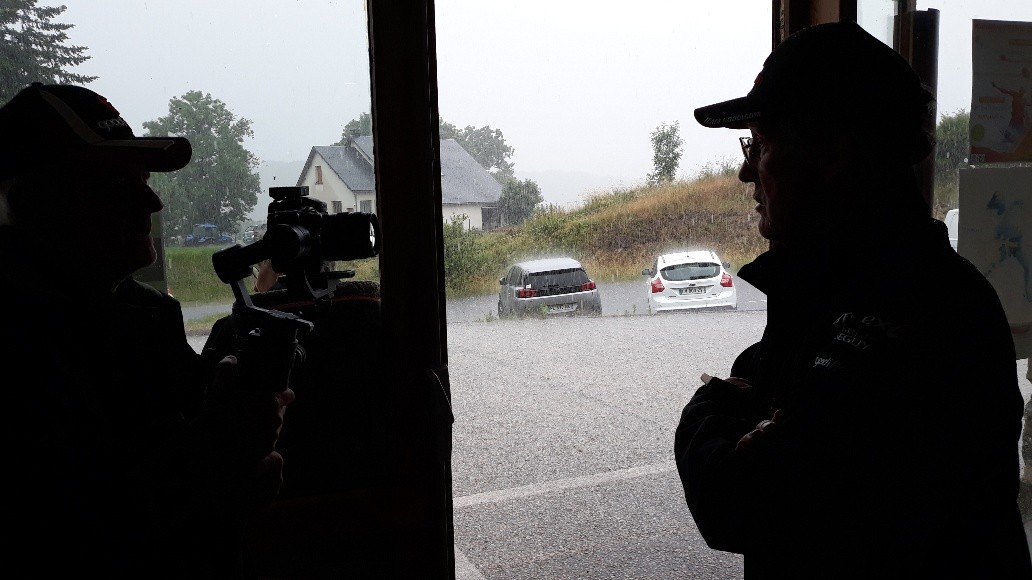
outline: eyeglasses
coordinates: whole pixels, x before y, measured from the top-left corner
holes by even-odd
[[[760,142],[754,142],[753,137],[749,137],[740,137],[739,139],[744,157],[745,157],[746,165],[753,166],[761,153],[762,146]]]

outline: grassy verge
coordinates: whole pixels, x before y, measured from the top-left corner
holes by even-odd
[[[221,282],[216,275],[212,263],[212,254],[221,249],[221,246],[200,246],[196,247],[167,247],[165,251],[167,263],[168,286],[171,294],[185,305],[202,304],[228,303],[233,301],[233,293],[229,286]]]
[[[598,283],[638,280],[642,269],[649,266],[657,254],[677,250],[712,249],[732,265],[733,272],[767,249],[767,242],[757,234],[752,187],[737,181],[735,165],[728,163],[708,169],[695,178],[656,186],[612,190],[592,195],[580,208],[570,209],[543,207],[524,223],[487,232],[465,230],[460,219],[444,225],[446,287],[450,298],[496,293],[499,278],[513,262],[533,257],[565,255],[579,259]],[[169,286],[174,296],[185,305],[232,302],[232,291],[217,279],[211,266],[211,256],[219,247],[167,248]],[[956,207],[956,184],[936,188],[933,215],[941,220],[949,208]],[[336,269],[354,269],[358,280],[379,280],[379,261],[337,262]]]

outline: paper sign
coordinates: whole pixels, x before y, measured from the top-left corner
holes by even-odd
[[[970,119],[970,151],[969,160],[971,164],[1032,161],[1032,22],[984,20],[973,20],[972,43],[972,97]]]
[[[959,175],[959,193],[958,252],[974,264],[986,277],[997,291],[1009,322],[1017,353],[1017,360],[1032,357],[1032,166],[1018,167],[993,167],[961,168]],[[958,307],[963,307],[963,299],[958,297]]]

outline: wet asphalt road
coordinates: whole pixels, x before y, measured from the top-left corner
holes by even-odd
[[[647,284],[643,281],[606,283],[602,281],[598,283],[603,309],[603,316],[630,316],[647,314]],[[460,322],[483,321],[497,317],[497,294],[449,300],[447,304],[446,316],[448,322]],[[766,310],[766,299],[763,294],[743,280],[735,279],[738,296],[738,310]],[[226,314],[230,312],[231,304],[212,304],[210,305],[188,306],[183,308],[185,319],[190,320],[216,314]]]
[[[473,320],[448,323],[449,365],[454,416],[452,458],[456,570],[459,579],[627,579],[742,578],[741,557],[709,549],[699,536],[685,504],[673,462],[673,434],[681,409],[699,383],[700,373],[723,374],[735,352],[759,338],[765,319],[764,311],[553,319]],[[190,337],[197,349],[205,337]]]
[[[459,579],[742,579],[742,557],[708,548],[699,535],[687,509],[673,460],[673,437],[680,411],[699,385],[702,372],[723,376],[736,353],[759,338],[767,317],[761,294],[740,296],[742,309],[731,312],[691,312],[642,317],[643,286],[603,286],[603,304],[615,307],[599,318],[495,320],[493,296],[449,304],[448,349],[454,416],[452,458],[456,567]],[[1030,396],[1024,360],[1017,369],[1026,399]],[[204,337],[192,337],[197,348]]]

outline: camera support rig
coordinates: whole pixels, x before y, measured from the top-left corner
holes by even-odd
[[[354,271],[326,272],[325,265],[328,261],[361,259],[376,256],[380,250],[379,225],[374,214],[360,213],[326,214],[326,203],[308,197],[308,186],[271,188],[267,231],[263,238],[246,246],[234,245],[212,255],[214,270],[221,281],[230,285],[235,297],[231,315],[239,358],[244,357],[242,372],[258,374],[250,384],[286,388],[294,361],[304,359],[304,349],[298,345],[298,335],[314,330],[314,323],[287,312],[256,306],[244,285],[244,280],[252,275],[254,265],[269,259],[273,270],[284,274],[287,300],[299,302],[316,302],[333,295],[336,279],[354,277]]]

